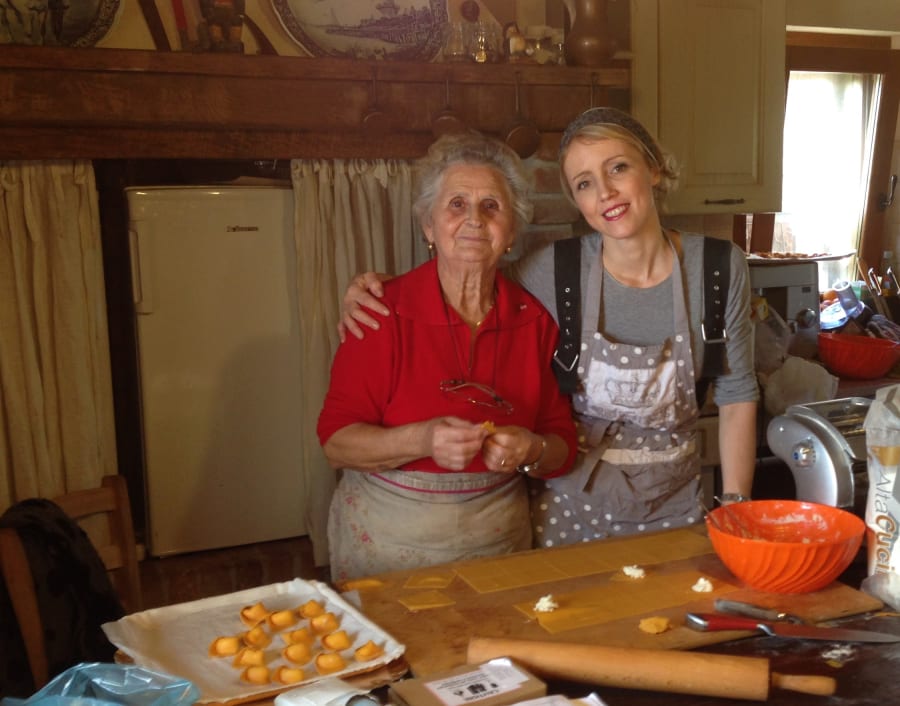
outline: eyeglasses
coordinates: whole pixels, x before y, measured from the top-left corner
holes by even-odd
[[[476,405],[493,409],[507,415],[513,412],[513,405],[502,397],[492,388],[483,384],[456,379],[440,381],[440,390],[446,395],[463,400]]]

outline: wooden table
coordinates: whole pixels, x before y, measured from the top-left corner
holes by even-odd
[[[699,633],[684,626],[684,614],[689,610],[711,610],[715,594],[783,609],[816,622],[824,620],[900,634],[900,617],[878,614],[881,602],[841,582],[813,594],[779,595],[761,593],[742,587],[711,551],[693,542],[696,537],[706,540],[702,528],[640,536],[644,546],[633,545],[637,538],[616,539],[569,547],[536,550],[501,558],[473,560],[413,571],[394,572],[368,578],[357,586],[361,610],[406,646],[406,658],[414,675],[425,676],[464,663],[469,638],[474,636],[516,638],[672,649],[696,649],[717,653],[770,658],[773,672],[829,675],[837,678],[840,701],[773,690],[769,703],[796,706],[833,703],[850,706],[900,703],[900,681],[894,677],[896,660],[900,659],[900,645],[852,644],[850,658],[829,663],[822,653],[835,645],[828,642],[751,637],[746,633]],[[552,594],[561,601],[595,599],[605,587],[615,587],[622,599],[623,609],[605,607],[591,623],[549,634],[524,608],[538,596]],[[550,692],[580,697],[594,690],[611,706],[654,704],[677,706],[740,704],[748,701],[615,689],[588,684],[571,684],[550,681]],[[627,597],[640,592],[636,583],[629,584],[616,563],[629,554],[648,571],[646,580],[670,584],[677,598],[646,590],[643,595],[651,601],[641,613],[627,607]],[[441,593],[452,604],[413,612],[399,602],[409,595],[429,591]],[[641,616],[668,616],[675,627],[660,635],[649,635],[636,629]],[[679,593],[678,583],[700,575],[713,579],[716,594]],[[503,576],[507,561],[534,568],[533,575],[506,587]],[[487,592],[476,578],[488,566],[501,587]],[[571,574],[544,581],[547,563],[567,567]],[[654,562],[645,559],[652,553],[676,558]],[[583,569],[574,568],[564,560],[577,556]],[[585,565],[596,559],[594,569]]]

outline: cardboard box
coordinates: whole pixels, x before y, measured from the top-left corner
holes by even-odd
[[[546,684],[507,658],[497,658],[479,665],[463,665],[450,671],[394,682],[388,690],[397,706],[506,706],[522,701],[545,696],[547,692]]]

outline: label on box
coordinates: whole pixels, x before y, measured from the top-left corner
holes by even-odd
[[[425,683],[425,687],[447,706],[459,706],[513,691],[528,680],[528,676],[513,665],[497,661],[482,665],[478,669],[453,676],[449,676]]]

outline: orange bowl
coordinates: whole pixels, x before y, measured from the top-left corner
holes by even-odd
[[[757,500],[718,507],[707,514],[706,521],[709,536],[715,552],[730,571],[750,588],[771,593],[804,593],[816,591],[832,583],[853,561],[862,543],[865,527],[863,520],[850,512],[827,505],[793,500]]]
[[[874,379],[884,377],[892,367],[900,361],[900,344],[890,340],[870,336],[820,332],[818,336],[818,351],[820,360],[830,372],[838,377],[860,379]]]

